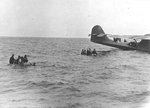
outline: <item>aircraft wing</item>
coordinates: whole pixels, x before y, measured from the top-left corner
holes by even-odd
[[[132,39],[145,39],[150,38],[150,34],[140,35],[118,35],[104,34],[102,33],[98,35],[96,34],[91,34],[93,35],[97,35],[99,37],[105,36],[105,35],[112,38],[119,38]],[[90,33],[89,36],[91,35]]]
[[[140,35],[113,35],[107,34],[108,37],[117,38],[121,38],[134,39],[143,39],[150,38],[150,34]]]
[[[150,38],[150,34],[146,34],[144,35],[136,35],[131,37],[130,39],[145,39]]]

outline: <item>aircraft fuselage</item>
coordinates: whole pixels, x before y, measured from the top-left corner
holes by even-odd
[[[139,42],[138,43],[133,40],[133,42],[117,42],[113,40],[109,39],[109,38],[104,32],[100,26],[97,25],[93,27],[91,35],[91,40],[92,42],[100,44],[109,46],[114,47],[125,50],[138,50],[143,51],[150,52],[150,40],[144,39]]]

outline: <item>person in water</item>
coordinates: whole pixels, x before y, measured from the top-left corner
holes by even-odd
[[[81,54],[84,55],[86,54],[86,50],[84,49],[82,49]]]
[[[21,55],[19,61],[19,63],[17,64],[23,65],[24,63],[24,59]]]
[[[28,62],[27,56],[25,55],[24,57],[20,57],[19,64],[23,65],[24,63]]]
[[[90,48],[88,49],[87,50],[87,55],[91,55],[92,53]]]
[[[95,48],[92,52],[93,55],[97,55],[96,49]]]
[[[28,62],[27,56],[26,54],[23,58],[23,62],[25,63]]]
[[[15,61],[14,59],[14,64],[19,64],[20,62],[20,56],[18,56],[18,57]]]
[[[12,64],[14,63],[15,59],[14,58],[14,54],[12,54],[12,56],[10,58],[9,63]]]

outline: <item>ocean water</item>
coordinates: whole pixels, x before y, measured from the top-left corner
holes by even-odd
[[[149,108],[150,98],[150,54],[142,52],[136,51],[125,51],[101,45],[93,43],[91,43],[89,39],[65,38],[0,38],[0,108]],[[9,59],[12,54],[15,54],[15,58],[19,55],[28,55],[29,62],[36,62],[37,66],[25,66],[25,67],[9,65],[8,63]],[[95,48],[98,52],[98,56],[90,56],[80,55],[80,53],[82,48]]]

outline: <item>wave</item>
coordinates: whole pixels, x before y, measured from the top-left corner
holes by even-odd
[[[120,50],[118,49],[110,49],[112,50],[107,50],[97,51],[97,56],[93,56],[96,57],[108,56],[111,55],[117,52],[118,51]]]
[[[69,103],[68,105],[56,107],[59,108],[82,108],[82,104],[80,103]]]
[[[128,95],[120,97],[118,96],[114,96],[113,99],[123,102],[127,102],[138,103],[144,101],[149,94],[149,92],[148,91],[144,91],[138,94],[137,93],[135,94]]]
[[[58,86],[62,86],[66,84],[63,82],[56,82],[42,81],[38,82],[28,81],[26,84],[26,89],[33,89],[39,87],[46,88],[53,87],[51,88]]]

